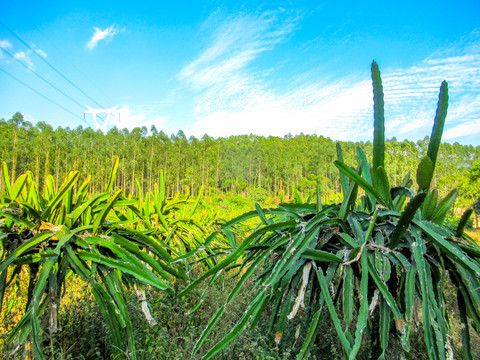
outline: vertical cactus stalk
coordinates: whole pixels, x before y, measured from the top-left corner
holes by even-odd
[[[435,166],[437,158],[439,148],[441,140],[448,108],[448,85],[446,81],[443,81],[440,88],[439,100],[437,106],[436,114],[432,131],[432,133],[427,153],[427,155],[431,160]]]
[[[379,166],[384,167],[384,152],[385,142],[384,97],[381,76],[377,63],[373,60],[371,69],[372,77],[374,100],[374,132],[373,155],[373,169],[376,170]]]

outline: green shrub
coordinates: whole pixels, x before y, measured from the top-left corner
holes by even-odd
[[[231,195],[226,198],[225,202],[229,208],[234,209],[241,209],[250,208],[253,206],[253,202],[250,200],[240,195]]]
[[[266,189],[259,187],[254,187],[250,189],[250,191],[249,198],[253,201],[255,202],[262,203],[266,201],[268,197],[268,192]]]

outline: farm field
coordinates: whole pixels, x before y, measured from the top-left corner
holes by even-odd
[[[477,358],[480,323],[480,248],[478,234],[480,164],[478,147],[442,144],[441,139],[448,106],[448,83],[442,82],[431,136],[417,143],[386,141],[382,81],[376,62],[371,67],[374,101],[374,137],[371,143],[343,143],[317,137],[274,138],[186,139],[180,134],[169,139],[160,133],[144,134],[118,155],[114,146],[102,152],[105,137],[125,136],[121,143],[129,142],[130,133],[97,133],[82,151],[82,128],[69,141],[80,140],[76,153],[61,145],[71,130],[32,127],[18,114],[0,125],[14,146],[5,148],[1,168],[0,237],[1,241],[0,284],[2,326],[0,337],[3,358],[100,359],[317,359],[321,358],[378,359],[426,359]],[[27,132],[55,140],[51,147],[37,146]],[[292,156],[277,156],[281,147]],[[288,147],[298,142],[303,144],[290,152]],[[91,171],[91,175],[80,174],[79,167]],[[313,156],[301,154],[311,146]]]

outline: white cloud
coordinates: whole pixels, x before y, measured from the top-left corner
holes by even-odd
[[[215,30],[211,37],[211,42],[198,58],[183,68],[178,75],[178,78],[187,82],[199,89],[208,87],[224,82],[225,78],[235,74],[243,69],[264,52],[271,49],[291,34],[297,25],[298,18],[284,11],[270,11],[259,15],[247,14],[241,14],[214,21]]]
[[[443,136],[443,139],[448,140],[461,140],[461,137],[470,137],[476,135],[480,135],[480,92],[477,86],[476,93],[470,90],[468,94],[462,94],[459,99],[459,101],[454,101],[449,108],[449,115],[452,120],[453,124],[447,128]],[[480,87],[480,84],[476,85]]]
[[[316,133],[325,136],[344,140],[371,136],[370,125],[363,120],[372,112],[369,102],[371,98],[371,91],[369,81],[363,81],[350,88],[346,88],[341,85],[334,85],[322,88],[306,86],[284,95],[269,93],[262,93],[245,100],[245,106],[239,111],[226,105],[223,110],[217,110],[209,113],[199,119],[191,130],[195,135],[200,136],[206,133],[212,136],[226,136],[234,134],[250,134],[283,136],[289,133],[295,134],[304,133]],[[341,121],[346,117],[350,121]]]
[[[96,27],[92,28],[94,29],[94,33],[91,39],[87,42],[86,46],[89,50],[93,50],[97,45],[99,41],[103,40],[107,42],[111,41],[115,35],[122,31],[114,25],[111,25],[111,26],[103,30],[100,29]]]
[[[384,76],[384,85],[386,109],[386,117],[388,113],[391,134],[399,133],[409,137],[420,138],[429,134],[434,120],[440,85],[443,80],[447,80],[449,87],[449,106],[443,139],[448,140],[480,132],[476,126],[480,120],[480,33],[474,31],[469,36],[465,37],[454,44],[438,51],[428,58],[413,67],[386,72]],[[422,134],[417,133],[422,128]]]
[[[312,74],[296,74],[288,89],[280,88],[270,76],[269,71],[254,67],[254,61],[291,36],[298,25],[298,18],[286,12],[279,11],[253,15],[241,14],[224,18],[216,22],[208,42],[198,56],[178,73],[177,78],[187,84],[194,92],[194,114],[197,121],[186,131],[198,137],[205,133],[216,137],[250,133],[282,136],[288,133],[315,133],[336,139],[371,140],[373,131],[373,110],[371,81],[367,69],[364,73],[350,75],[333,83],[323,80],[320,69],[311,69]],[[454,139],[480,131],[480,32],[474,32],[456,43],[438,51],[414,66],[400,69],[386,69],[382,73],[385,95],[386,137],[408,138],[415,140],[423,138],[431,132],[441,82],[445,79],[449,82],[450,101],[444,140]]]
[[[480,135],[480,119],[477,120],[465,122],[457,125],[444,132],[443,139],[446,140],[450,140],[457,139],[463,137],[475,135]]]
[[[7,49],[12,48],[12,44],[7,40],[0,40],[0,48],[3,49]]]
[[[47,58],[47,55],[43,50],[39,49],[35,49],[35,52],[45,59]]]
[[[158,128],[162,128],[166,121],[166,117],[151,117],[149,113],[143,112],[137,112],[133,110],[126,106],[120,108],[120,117],[114,125],[121,129],[124,128],[132,129],[136,127],[141,127],[145,126],[149,130],[152,125],[154,125]]]
[[[0,50],[3,49],[7,49],[12,48],[12,44],[7,40],[0,40]],[[2,51],[0,51],[0,57],[1,59],[4,55],[4,52]]]
[[[371,92],[369,82],[346,79],[335,84],[313,83],[306,82],[300,83],[288,90],[272,88],[267,81],[270,70],[262,71],[250,69],[252,62],[292,35],[298,24],[299,17],[284,11],[271,12],[260,14],[230,16],[215,24],[215,29],[207,46],[194,61],[184,67],[178,75],[179,79],[185,81],[196,91],[195,108],[196,123],[188,131],[199,137],[205,133],[213,136],[225,136],[239,134],[279,135],[305,133],[317,133],[327,136],[345,139],[370,134],[370,127],[363,120],[367,114],[371,113]],[[341,121],[342,117],[349,118],[349,122]]]
[[[33,44],[31,44],[33,49],[29,49],[25,51],[17,51],[12,55],[14,59],[21,62],[27,66],[31,70],[35,69],[34,63],[31,57],[32,53],[34,52],[45,59],[48,55],[42,50],[38,48]],[[4,49],[13,48],[13,47],[8,40],[0,40],[0,49]],[[2,52],[0,50],[0,56],[2,56]]]
[[[14,57],[15,59],[20,61],[26,64],[31,69],[35,68],[34,67],[33,61],[31,59],[29,55],[30,53],[30,51],[25,52],[21,51],[16,53],[15,52]]]

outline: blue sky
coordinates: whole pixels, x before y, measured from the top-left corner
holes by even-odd
[[[449,81],[450,104],[443,140],[480,146],[480,1],[402,1],[272,1],[268,2],[184,1],[171,2],[93,1],[72,2],[2,1],[0,8],[0,33],[0,118],[8,119],[18,110],[33,124],[43,120],[55,127],[95,126],[92,116],[88,113],[83,121],[85,106],[109,108],[116,106],[120,115],[112,116],[106,125],[99,119],[99,126],[126,128],[153,125],[169,134],[183,130],[187,136],[201,137],[206,133],[214,137],[253,133],[261,135],[320,134],[334,139],[358,141],[371,139],[373,118],[370,65],[373,58],[379,63],[384,82],[387,137],[416,140],[430,135],[441,81]],[[20,84],[5,72],[15,77],[68,110],[62,109]],[[47,80],[68,97],[41,80],[35,73]],[[70,81],[66,80],[43,61],[42,57]],[[29,48],[12,35],[8,28],[21,38]]]

